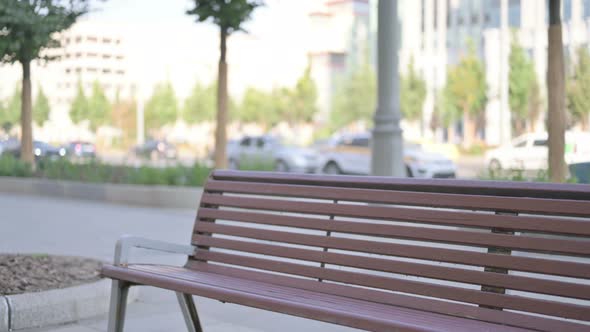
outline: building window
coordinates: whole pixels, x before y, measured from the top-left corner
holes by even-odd
[[[65,71],[66,74],[68,74],[72,71],[71,70],[70,68],[66,68]]]
[[[102,73],[107,74],[111,73],[111,70],[106,68],[102,70]]]
[[[103,38],[102,41],[103,43],[107,44],[111,43],[111,39],[109,38]]]
[[[80,43],[82,39],[82,37],[81,36],[77,36],[75,39],[76,44],[77,43]]]
[[[564,0],[563,3],[563,9],[562,7],[564,22],[568,22],[571,21],[572,15],[572,0]]]
[[[77,72],[75,73],[81,73],[81,68],[79,67],[77,67],[75,71]]]
[[[118,70],[117,69],[116,74],[120,75],[124,75],[125,71],[124,73],[124,70]]]
[[[79,58],[83,55],[79,52],[75,54],[76,59],[77,58]]]
[[[508,16],[509,26],[512,27],[516,28],[520,27],[521,23],[521,5],[520,0],[509,0]]]
[[[97,53],[87,53],[87,57],[91,57],[92,58],[97,57]]]
[[[98,70],[95,68],[89,67],[85,69],[87,70],[85,71],[90,72],[95,72]]]
[[[65,58],[68,59],[69,59],[71,55],[69,53],[65,53]]]
[[[111,55],[107,54],[103,54],[102,57],[104,59],[110,59],[111,57]]]
[[[96,42],[99,40],[95,37],[89,36],[85,39],[87,39],[87,41],[92,42]]]
[[[122,60],[124,58],[123,55],[117,55],[116,58],[118,60]]]

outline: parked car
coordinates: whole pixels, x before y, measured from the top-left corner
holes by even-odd
[[[177,156],[177,151],[175,146],[165,141],[161,140],[149,140],[143,144],[135,146],[132,151],[136,157],[145,158],[152,160],[169,159],[175,159]]]
[[[66,149],[66,153],[69,158],[86,159],[91,159],[96,158],[96,149],[94,144],[88,142],[80,141],[74,141],[62,147]]]
[[[485,163],[490,170],[509,169],[539,170],[548,168],[548,135],[545,131],[538,133],[528,133],[513,139],[510,143],[488,151],[485,155]],[[566,132],[565,160],[567,164],[590,161],[590,134],[586,133],[582,133]]]
[[[245,136],[238,143],[227,147],[228,163],[229,168],[234,169],[240,169],[248,168],[273,170],[281,172],[299,172],[314,173],[317,169],[317,163],[318,157],[315,150],[286,143],[277,137],[271,136]]]
[[[345,135],[333,138],[331,143],[320,149],[320,169],[323,173],[332,174],[349,174],[368,175],[370,172],[370,142],[371,136],[367,133]],[[451,160],[440,154],[423,151],[418,144],[404,142],[404,163],[406,171],[406,176],[410,177],[431,178],[454,178],[456,175],[456,167]]]
[[[33,143],[33,152],[36,160],[45,159],[45,158],[53,160],[58,159],[66,155],[66,150],[62,148],[55,147],[45,142],[35,140]],[[20,156],[21,150],[21,145],[20,141],[15,139],[4,141],[3,146],[3,154],[10,154],[17,158],[21,157]]]

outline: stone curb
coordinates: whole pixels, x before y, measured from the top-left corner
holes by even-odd
[[[199,187],[150,186],[137,185],[115,184],[87,183],[71,181],[30,178],[4,177],[0,176],[0,192],[63,198],[69,198],[89,200],[112,203],[155,207],[196,209],[203,190]]]
[[[109,306],[111,279],[102,279],[97,282],[71,287],[40,292],[4,296],[0,298],[0,332],[23,329],[42,327],[72,322],[105,314]],[[139,287],[131,287],[128,297],[128,302],[135,301],[139,296]]]

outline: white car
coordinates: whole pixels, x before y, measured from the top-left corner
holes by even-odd
[[[366,133],[349,135],[333,138],[332,142],[320,148],[320,171],[329,174],[351,174],[368,175],[370,172],[370,134]],[[410,177],[429,178],[454,178],[456,175],[456,168],[453,162],[441,154],[431,153],[421,150],[418,144],[404,143],[404,163],[406,167],[406,176]]]
[[[528,133],[513,139],[511,143],[488,151],[485,155],[485,163],[490,170],[509,169],[538,170],[543,170],[548,168],[548,136],[545,131],[540,133]],[[567,164],[588,161],[590,160],[590,133],[582,133],[566,132],[565,139],[565,160]]]

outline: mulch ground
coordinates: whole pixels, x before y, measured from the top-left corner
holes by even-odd
[[[99,272],[102,263],[98,260],[76,257],[55,256],[45,255],[26,255],[0,254],[0,295],[9,295],[47,290],[52,289],[69,287],[95,281],[100,279]]]

